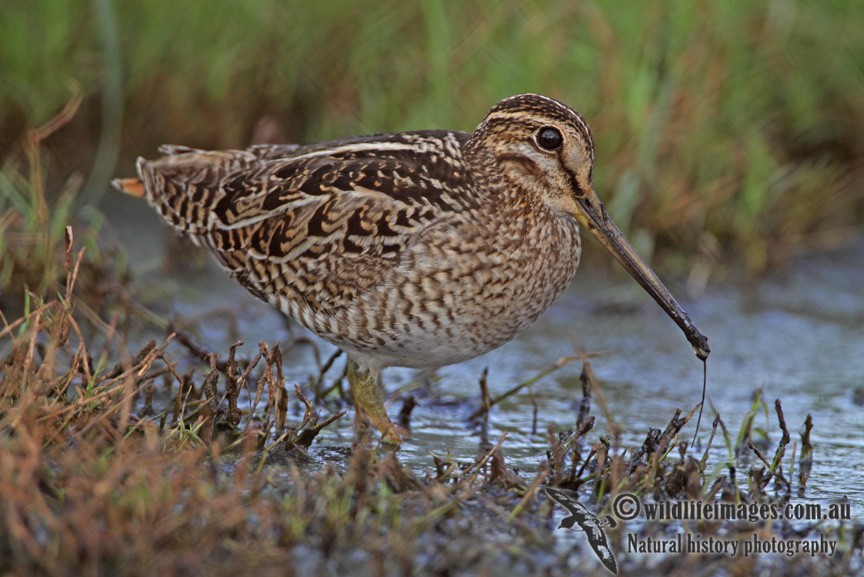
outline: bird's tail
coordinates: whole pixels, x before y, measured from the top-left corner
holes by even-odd
[[[146,197],[147,189],[143,179],[145,175],[144,169],[148,161],[140,156],[137,160],[136,165],[138,175],[137,177],[113,179],[111,182],[112,186],[119,191],[134,197],[142,198]]]
[[[135,197],[143,198],[146,193],[143,181],[139,178],[134,177],[130,178],[118,178],[111,181],[112,186],[119,191]]]

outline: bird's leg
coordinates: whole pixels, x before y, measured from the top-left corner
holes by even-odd
[[[382,441],[387,444],[398,445],[402,443],[402,438],[398,431],[396,426],[392,423],[387,414],[384,405],[381,391],[376,378],[378,371],[371,370],[367,367],[362,367],[354,360],[349,357],[347,368],[347,375],[355,407],[357,421],[362,422],[365,418],[377,429],[382,433]]]

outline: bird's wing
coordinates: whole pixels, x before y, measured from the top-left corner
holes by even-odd
[[[294,245],[327,245],[335,251],[341,241],[347,254],[385,252],[383,245],[394,236],[414,232],[414,227],[461,208],[473,198],[461,193],[471,184],[462,163],[461,146],[468,134],[443,130],[353,138],[306,146],[286,145],[253,146],[246,150],[206,151],[176,146],[163,147],[164,157],[155,161],[139,160],[138,167],[148,199],[174,227],[203,243],[213,231],[215,248],[230,246],[219,234],[243,230],[245,240],[263,228],[281,234],[268,234],[268,244],[253,247],[263,258],[280,258],[283,252],[289,256]]]
[[[354,138],[306,146],[287,145],[255,146],[243,151],[204,151],[180,147],[163,147],[164,158],[154,161],[139,160],[138,168],[147,199],[175,229],[212,249],[223,265],[258,295],[273,291],[274,283],[316,284],[325,279],[348,280],[355,285],[381,276],[381,267],[392,267],[407,244],[425,229],[476,203],[475,195],[464,194],[472,185],[462,160],[461,146],[470,136],[460,132],[428,131]],[[305,292],[327,298],[325,289]],[[340,291],[353,289],[342,281]],[[277,268],[282,279],[272,277]]]

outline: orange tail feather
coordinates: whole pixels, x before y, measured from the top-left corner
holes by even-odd
[[[135,197],[144,197],[146,193],[143,182],[138,177],[133,178],[115,179],[111,181],[112,186],[119,191],[120,191]]]

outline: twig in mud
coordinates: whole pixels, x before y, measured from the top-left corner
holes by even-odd
[[[203,385],[204,405],[202,409],[202,424],[199,437],[207,444],[212,443],[219,403],[217,399],[217,394],[218,372],[216,366],[218,356],[214,353],[209,354],[210,369],[205,377]]]
[[[404,400],[401,408],[398,414],[397,421],[399,425],[407,430],[410,430],[410,420],[411,414],[417,403],[413,395],[408,395]]]
[[[506,432],[501,435],[501,436],[496,444],[485,451],[479,459],[478,459],[462,473],[463,479],[471,470],[475,471],[467,478],[466,482],[469,487],[473,484],[482,469],[486,464],[501,447],[507,436]]]
[[[449,455],[444,459],[433,455],[433,460],[436,467],[436,474],[435,478],[438,482],[457,481],[461,484],[467,484],[469,490],[473,491],[471,486],[481,470],[486,464],[492,456],[494,452],[500,448],[508,435],[505,431],[501,436],[495,445],[488,448],[479,455],[472,464],[460,470],[459,465],[452,461]]]
[[[796,462],[797,450],[797,443],[792,443],[792,451],[790,459],[789,476],[789,485],[787,488],[787,492],[791,497],[791,483],[794,478]]]
[[[781,483],[785,486],[787,493],[791,492],[791,482],[784,477],[782,470],[782,459],[785,453],[785,449],[791,439],[786,425],[781,403],[778,398],[775,402],[775,409],[777,413],[780,428],[783,434],[774,455],[772,462],[769,462],[754,445],[752,441],[748,441],[748,447],[752,450],[759,460],[765,464],[767,471],[767,475],[763,476],[759,475],[757,480],[761,483],[759,487],[760,492],[769,483],[772,478],[776,479],[776,483]]]
[[[695,406],[683,419],[679,418],[680,414],[680,410],[677,410],[664,431],[662,435],[670,444],[680,431],[701,408],[701,403]]]
[[[135,374],[140,377],[147,373],[153,364],[157,359],[161,359],[174,377],[180,382],[180,378],[175,371],[173,366],[168,360],[164,358],[164,351],[170,343],[176,336],[172,333],[157,347],[150,349],[149,344],[142,349],[142,352],[146,352],[140,362],[131,366],[129,370],[135,370]],[[126,372],[125,369],[122,373],[118,374],[115,378],[122,376]]]
[[[151,339],[135,356],[128,364],[124,363],[117,363],[112,370],[105,375],[106,380],[111,380],[119,377],[131,369],[140,365],[151,352],[156,349],[156,341]]]
[[[582,391],[582,398],[579,403],[577,414],[577,426],[588,418],[590,414],[591,402],[591,394],[592,386],[588,378],[583,378],[580,373],[580,380]]]
[[[764,464],[766,468],[770,470],[771,464],[767,460],[761,453],[754,445],[752,441],[748,441],[748,448],[753,451],[757,458]]]
[[[259,343],[259,353],[258,358],[265,360],[265,367],[262,371],[257,381],[251,408],[248,413],[246,429],[250,426],[258,405],[264,392],[264,387],[269,383],[268,376],[269,362],[267,358],[267,352],[266,343]],[[265,410],[263,431],[267,431],[269,427],[267,416],[271,405],[268,398],[267,410]],[[264,434],[262,442],[266,441],[267,434]]]
[[[739,500],[741,496],[737,482],[737,468],[735,458],[737,450],[737,446],[733,445],[730,432],[724,421],[718,412],[714,408],[716,416],[715,420],[718,422],[722,434],[723,441],[728,453],[728,459],[727,464],[729,475],[729,481],[728,485],[735,500]]]
[[[546,454],[548,466],[552,472],[552,479],[550,483],[554,486],[561,486],[566,483],[569,487],[575,484],[578,488],[579,480],[587,462],[585,461],[578,475],[574,472],[581,457],[581,453],[576,443],[581,439],[593,428],[595,421],[593,415],[578,423],[575,433],[573,430],[556,434],[554,432],[554,425],[550,425],[548,433],[551,448]],[[568,452],[571,452],[571,463],[569,480],[564,478],[565,463]],[[593,454],[593,449],[589,459]]]
[[[785,454],[785,450],[790,440],[790,435],[786,424],[781,402],[779,398],[775,400],[775,409],[782,434],[769,471],[773,474],[776,484],[782,484],[785,489],[787,496],[791,494],[791,481],[787,479],[783,472],[782,461]]]
[[[699,408],[699,404],[685,417],[680,419],[681,409],[676,409],[672,417],[666,427],[662,432],[658,429],[654,428],[650,428],[645,440],[640,448],[630,459],[631,463],[634,463],[644,456],[649,457],[656,453],[664,454],[680,431],[692,417]]]
[[[315,397],[319,399],[327,397],[332,391],[338,388],[339,392],[339,395],[342,400],[345,400],[346,398],[344,391],[341,385],[347,377],[348,367],[348,363],[346,362],[339,377],[326,389],[320,393],[320,396]]]
[[[240,364],[236,359],[236,350],[245,343],[242,341],[237,341],[229,347],[229,354],[226,364],[226,371],[225,371],[227,383],[225,396],[228,404],[227,424],[232,428],[236,428],[239,424],[242,416],[237,402],[240,394],[248,381],[250,373],[262,358],[260,352],[247,365],[243,371],[238,375]]]
[[[188,333],[182,330],[178,329],[171,323],[166,330],[175,334],[178,341],[197,358],[202,361],[209,364],[211,352],[206,350],[201,346],[196,343]],[[221,373],[227,372],[227,363],[222,361],[217,361],[216,368]]]
[[[549,473],[548,468],[543,468],[535,477],[530,486],[526,489],[525,493],[520,501],[512,511],[508,517],[508,520],[516,519],[521,513],[530,501],[536,495],[538,487],[548,478]]]
[[[773,460],[771,468],[772,471],[776,470],[780,464],[785,452],[786,447],[790,441],[790,435],[786,423],[780,399],[779,398],[775,400],[775,408],[782,433],[782,436]]]
[[[291,440],[291,444],[305,450],[309,448],[314,440],[322,429],[345,415],[346,411],[343,410],[329,417],[322,422],[318,423],[319,416],[312,404],[303,394],[299,386],[295,384],[295,392],[298,398],[303,404],[305,408],[303,419],[300,427],[295,437]]]
[[[681,409],[676,410],[663,432],[658,434],[656,429],[652,429],[653,437],[650,442],[647,438],[643,447],[647,454],[650,474],[644,477],[643,484],[646,489],[654,484],[654,480],[663,460],[673,447],[674,441],[682,428],[700,408],[701,404],[694,407],[686,417],[680,418]],[[681,456],[682,462],[686,451],[686,442],[681,447]],[[666,483],[668,489],[670,484],[667,478]],[[651,432],[648,437],[652,437]],[[637,454],[636,458],[642,454]],[[632,464],[634,459],[630,459]]]
[[[804,423],[804,429],[801,433],[801,452],[798,479],[799,483],[798,496],[803,497],[812,467],[812,457],[813,449],[810,438],[810,433],[813,427],[812,415],[808,413]]]
[[[593,449],[596,453],[595,459],[596,467],[593,473],[585,481],[593,480],[594,484],[593,491],[600,499],[605,492],[604,488],[606,485],[607,476],[601,474],[606,466],[607,457],[609,456],[610,444],[608,436],[601,436],[596,444],[594,444]]]
[[[583,390],[587,383],[595,396],[602,413],[607,422],[607,427],[612,435],[616,440],[616,445],[620,437],[621,429],[614,417],[606,402],[602,389],[598,384],[591,365],[588,360],[584,360],[580,376],[580,380],[583,384]],[[584,358],[584,355],[579,358]]]
[[[488,388],[488,366],[483,368],[479,381],[479,385],[481,393],[481,405],[484,415],[488,416],[489,409],[491,408],[491,403]]]
[[[479,421],[479,435],[481,446],[486,446],[489,442],[488,438],[489,424],[489,415],[491,404],[490,396],[488,388],[488,367],[484,366],[479,380],[479,384],[481,395],[481,406],[479,410],[482,411],[476,419],[469,418],[469,422]]]
[[[483,406],[472,413],[468,418],[469,421],[474,421],[480,417],[485,413],[488,413],[491,408],[507,398],[534,384],[543,378],[563,367],[573,362],[581,359],[581,357],[572,356],[561,358],[552,366],[537,373],[534,377],[522,382],[503,393],[499,396],[494,398],[489,401],[488,406]]]
[[[498,485],[506,489],[517,489],[524,490],[524,484],[520,478],[508,470],[503,453],[499,447],[492,453],[489,470],[489,482],[494,485]]]
[[[657,450],[660,444],[660,440],[661,434],[659,429],[651,427],[646,435],[646,437],[639,449],[631,455],[631,463],[635,465],[643,456],[653,455]]]
[[[315,395],[315,400],[317,401],[321,400],[324,396],[322,393],[321,388],[325,375],[330,369],[338,357],[339,358],[342,354],[342,350],[337,348],[334,352],[321,366],[313,387]]]
[[[536,435],[537,433],[538,416],[539,412],[539,407],[532,389],[531,388],[528,393],[529,399],[532,405],[532,414],[531,435]]]
[[[265,362],[265,367],[260,378],[255,400],[257,402],[262,391],[262,386],[266,383],[268,392],[267,403],[267,409],[270,415],[274,418],[277,435],[281,435],[285,428],[288,405],[288,398],[282,366],[281,350],[278,341],[269,349],[266,342],[260,342],[259,351]]]
[[[458,466],[455,462],[453,462],[449,454],[444,458],[439,457],[433,453],[432,456],[436,472],[434,477],[436,481],[444,482]]]

